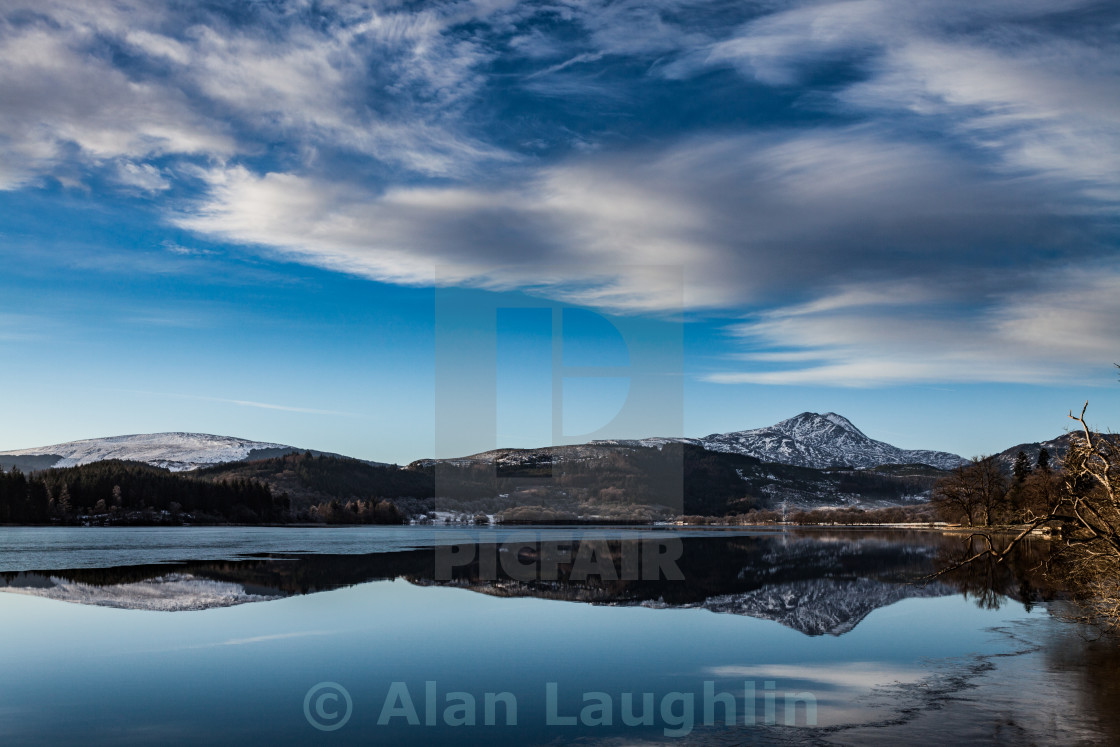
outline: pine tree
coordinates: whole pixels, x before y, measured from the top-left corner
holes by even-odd
[[[1042,448],[1039,453],[1036,464],[1037,469],[1048,474],[1050,471],[1050,455],[1046,448]]]
[[[63,482],[57,500],[57,510],[60,517],[65,519],[70,515],[72,507],[68,485]]]
[[[1012,469],[1016,484],[1022,484],[1031,471],[1031,467],[1028,456],[1025,452],[1020,450],[1017,454]]]

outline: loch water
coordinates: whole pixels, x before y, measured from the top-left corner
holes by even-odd
[[[927,579],[960,551],[960,538],[924,531],[735,529],[499,527],[435,527],[328,528],[0,528],[0,742],[5,745],[350,744],[604,744],[1111,744],[1120,740],[1117,649],[1063,618],[1067,604],[1036,567],[1046,543],[1035,543],[1012,563]]]

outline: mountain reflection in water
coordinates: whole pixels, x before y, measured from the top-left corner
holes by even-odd
[[[400,549],[386,552],[389,532],[374,528],[326,555],[339,534],[323,532],[299,545],[300,530],[261,531],[257,546],[245,542],[215,559],[214,541],[202,549],[204,560],[109,567],[131,543],[137,558],[177,558],[187,543],[214,539],[208,532],[170,534],[154,549],[151,533],[45,531],[37,565],[10,552],[0,582],[0,611],[6,638],[5,743],[120,744],[120,724],[132,725],[135,743],[150,743],[154,729],[173,735],[168,744],[243,744],[250,731],[272,744],[304,744],[313,738],[302,700],[316,683],[340,682],[354,697],[354,719],[337,743],[461,744],[460,730],[378,726],[379,708],[390,683],[404,682],[419,696],[432,680],[444,691],[514,692],[521,709],[517,729],[475,732],[489,744],[665,744],[659,723],[645,731],[623,727],[562,732],[544,723],[544,682],[561,682],[564,713],[575,713],[581,691],[703,694],[707,682],[746,705],[746,685],[814,695],[819,720],[790,727],[772,723],[697,726],[672,744],[928,744],[1117,743],[1120,660],[1113,644],[1087,642],[1082,628],[1054,619],[1067,602],[1040,572],[1050,544],[1036,541],[1003,563],[974,564],[927,582],[926,577],[969,553],[965,537],[918,531],[712,529],[705,531],[526,528],[469,532],[391,535]],[[645,578],[628,566],[651,540],[678,542],[680,578]],[[600,574],[583,575],[577,564],[592,549]],[[82,694],[126,688],[110,705]],[[70,704],[61,717],[41,707],[46,698]],[[517,573],[517,567],[542,571],[548,558],[556,573]],[[88,567],[64,571],[68,557]],[[111,543],[106,555],[85,548]]]
[[[533,597],[603,605],[709,609],[713,612],[773,620],[808,635],[843,635],[873,611],[907,598],[944,596],[964,592],[988,606],[1008,597],[1029,604],[1042,597],[1038,582],[1022,569],[1038,565],[1027,557],[1001,567],[972,567],[930,582],[922,581],[959,551],[961,539],[924,532],[796,531],[768,536],[716,536],[679,538],[681,580],[654,579],[620,580],[624,555],[641,553],[638,539],[593,540],[609,551],[616,573],[573,578],[571,562],[558,563],[556,580],[525,580],[511,577],[502,564],[495,564],[496,575],[484,577],[480,559],[509,549],[485,542],[459,548],[473,561],[453,568],[450,578],[437,578],[435,549],[355,555],[264,555],[235,560],[0,574],[0,590],[80,603],[130,609],[177,611],[223,607],[320,592],[372,581],[402,578],[416,585],[453,586],[500,597]],[[581,539],[572,537],[571,556],[578,556]]]

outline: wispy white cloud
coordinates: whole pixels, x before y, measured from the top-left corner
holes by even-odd
[[[21,11],[34,21],[0,24],[0,58],[5,59],[5,74],[0,77],[0,98],[6,103],[0,111],[0,136],[4,143],[0,187],[14,189],[72,159],[75,151],[91,163],[121,157],[137,159],[169,153],[229,156],[234,151],[233,141],[221,123],[197,113],[182,91],[159,82],[131,76],[115,65],[109,56],[92,48],[102,33],[125,33],[130,14],[138,24],[153,18],[153,13],[141,7],[110,4],[25,3],[15,0],[5,11],[14,15]]]
[[[686,206],[676,206],[622,179],[612,185],[599,181],[600,171],[548,170],[516,189],[407,188],[374,195],[288,174],[253,175],[242,168],[215,172],[209,202],[177,220],[180,226],[223,238],[278,249],[312,263],[389,282],[418,285],[457,284],[494,289],[536,288],[569,298],[621,310],[662,311],[675,305],[665,291],[680,284],[681,266],[705,255],[705,247],[682,236],[695,217]],[[680,291],[676,292],[675,307],[680,308]]]
[[[16,189],[51,175],[79,186],[93,173],[154,198],[184,184],[202,195],[192,203],[177,202],[173,222],[198,233],[384,282],[522,290],[627,313],[667,313],[681,308],[750,318],[734,331],[753,353],[713,380],[850,384],[930,380],[1050,380],[1074,362],[1081,372],[1101,363],[1116,241],[1114,218],[1120,194],[1120,70],[1113,8],[1086,0],[915,1],[853,0],[735,4],[664,0],[527,3],[449,1],[410,8],[393,3],[254,3],[240,19],[218,7],[127,1],[10,0],[0,26],[0,57],[9,63],[0,81],[0,189]],[[708,126],[701,95],[714,71],[743,88],[728,94],[752,99],[762,87],[799,100],[784,120],[765,96],[738,121]],[[702,124],[641,129],[640,91],[651,84],[669,86]],[[525,98],[576,111],[578,137],[533,111]],[[564,142],[560,154],[539,155],[539,143]],[[1069,269],[1076,263],[1103,269],[1091,277]]]
[[[5,105],[0,114],[0,188],[13,189],[77,161],[90,166],[121,157],[119,181],[150,190],[155,183],[142,160],[154,156],[204,156],[221,159],[260,152],[262,142],[288,141],[305,148],[316,144],[351,150],[428,175],[463,175],[482,162],[511,159],[508,153],[471,135],[458,126],[460,111],[485,81],[475,69],[493,54],[481,43],[448,31],[502,9],[464,4],[416,12],[345,4],[318,18],[284,5],[254,7],[259,23],[239,25],[199,7],[192,13],[164,3],[137,3],[130,0],[75,5],[57,0],[12,0],[0,25],[0,56],[6,63],[0,89]]]
[[[130,393],[149,396],[174,398],[233,405],[253,408],[305,414],[347,417],[360,417],[356,413],[303,407],[261,402],[257,401],[188,394],[135,390],[129,390]]]
[[[831,95],[838,107],[877,118],[903,114],[929,120],[927,126],[959,138],[1006,168],[1027,176],[1050,175],[1069,180],[1088,195],[1114,203],[1120,199],[1120,134],[1114,124],[1120,116],[1120,99],[1113,94],[1120,80],[1120,60],[1114,40],[1084,24],[1062,25],[1061,14],[1088,14],[1103,6],[1093,0],[966,3],[958,0],[898,3],[881,0],[843,0],[799,5],[764,16],[743,26],[733,37],[711,45],[706,52],[689,55],[685,71],[713,65],[734,65],[748,76],[774,86],[800,85],[815,65],[845,60],[855,63],[864,74],[848,84],[835,86]],[[901,126],[913,128],[915,122],[907,119]]]
[[[918,668],[892,665],[882,662],[845,662],[822,662],[799,664],[772,664],[745,666],[734,665],[711,667],[704,670],[704,676],[723,678],[740,678],[751,681],[764,680],[779,680],[788,685],[790,681],[807,682],[825,686],[851,690],[867,690],[892,684],[918,682],[930,674]]]
[[[897,700],[887,703],[880,698],[872,699],[871,694],[884,689],[921,682],[931,674],[918,667],[886,662],[838,662],[823,661],[791,664],[730,665],[704,668],[703,675],[707,678],[717,678],[728,681],[723,687],[733,686],[735,681],[755,683],[755,697],[765,692],[764,683],[773,681],[777,698],[785,698],[787,694],[810,693],[815,709],[816,725],[824,727],[841,724],[875,723],[893,717],[892,706],[897,707]]]
[[[770,310],[731,330],[757,351],[742,356],[748,370],[710,374],[707,379],[714,382],[791,385],[872,386],[920,382],[971,382],[1072,383],[1087,385],[1111,380],[1112,365],[1117,359],[1115,321],[1120,313],[1120,267],[1112,263],[1097,263],[1044,276],[1017,275],[1009,288],[989,299],[976,300],[947,288],[932,292],[916,280],[893,288],[869,285],[845,288],[809,303]]]
[[[27,314],[0,312],[0,342],[20,342],[45,338],[44,330],[47,326],[56,326],[52,321],[45,318]]]
[[[198,247],[187,247],[170,240],[164,240],[160,245],[164,250],[172,254],[182,256],[213,256],[217,254],[214,250],[197,248]]]
[[[597,61],[603,57],[603,52],[600,52],[579,54],[564,61],[548,67],[542,70],[529,74],[526,79],[531,79],[552,74],[566,69],[574,65],[593,62]]]
[[[133,187],[145,192],[158,192],[171,188],[170,182],[161,173],[159,169],[150,164],[137,164],[127,161],[123,161],[118,164],[117,180],[121,183]]]
[[[233,404],[241,406],[306,414],[327,415],[350,417],[357,417],[354,413],[282,405],[245,400],[214,398],[201,398],[206,400]]]
[[[239,30],[199,27],[191,32],[191,64],[182,73],[210,99],[225,105],[239,118],[273,137],[296,136],[308,142],[347,148],[427,174],[459,176],[479,161],[509,159],[508,153],[457,130],[455,115],[462,103],[484,83],[474,68],[490,56],[483,45],[467,40],[453,41],[442,36],[448,27],[464,19],[428,11],[413,13],[368,11],[347,22],[335,22],[324,29],[295,24],[286,27],[280,38]],[[371,88],[383,88],[370,100]]]
[[[271,634],[226,640],[215,644],[196,646],[193,648],[200,648],[212,646],[233,646],[260,643],[264,643],[295,638],[316,637],[335,635],[337,631],[319,630],[313,630],[309,631],[298,631],[286,633]]]
[[[410,187],[380,192],[288,173],[255,174],[240,166],[208,171],[208,198],[175,220],[179,226],[224,239],[268,247],[316,264],[389,282],[431,285],[438,269],[441,282],[499,289],[530,288],[563,298],[620,311],[661,312],[681,308],[681,297],[668,291],[684,279],[686,309],[724,309],[772,303],[836,284],[837,273],[877,277],[929,273],[945,276],[1001,259],[1007,248],[1026,241],[1054,245],[1071,235],[1063,220],[1039,214],[1039,197],[1028,186],[984,175],[937,147],[887,139],[873,128],[695,139],[673,146],[575,159],[529,172],[510,187]]]

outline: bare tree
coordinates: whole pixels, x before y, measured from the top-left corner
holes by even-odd
[[[1080,436],[1072,441],[1064,466],[1066,492],[1068,496],[1068,510],[1072,517],[1068,552],[1063,559],[1062,570],[1072,581],[1081,598],[1085,621],[1098,623],[1110,631],[1120,631],[1120,448],[1115,439],[1094,434],[1084,421],[1084,407],[1081,415],[1073,418],[1081,424]]]
[[[1001,517],[1008,493],[1007,479],[994,456],[975,457],[971,464],[959,466],[950,475],[938,482],[933,491],[933,504],[944,519],[951,520],[959,518],[970,527],[978,523],[986,526]]]
[[[970,467],[970,476],[974,482],[979,499],[979,504],[982,511],[985,525],[991,525],[1006,518],[1005,513],[1008,490],[1008,480],[995,456],[978,457]]]
[[[1061,578],[1063,585],[1076,595],[1081,606],[1077,619],[1095,624],[1109,632],[1120,632],[1120,445],[1115,438],[1094,433],[1085,422],[1088,402],[1079,415],[1069,414],[1080,426],[1080,432],[1073,433],[1060,475],[1047,482],[1048,475],[1038,477],[1040,484],[1035,499],[1020,518],[1027,522],[1006,546],[997,550],[988,536],[974,534],[970,539],[980,538],[980,549],[941,573],[948,572],[974,562],[990,560],[1001,563],[1033,532],[1043,526],[1056,528],[1060,533],[1061,550],[1051,564],[1050,573]]]
[[[1080,416],[1069,415],[1081,425],[1081,434],[1073,434],[1064,466],[1066,492],[1068,496],[1069,510],[1075,525],[1100,552],[1120,558],[1120,450],[1115,439],[1104,437],[1091,431],[1083,418],[1088,404],[1087,402]]]
[[[959,521],[972,527],[979,503],[979,498],[965,465],[960,465],[951,474],[937,483],[934,488],[931,501],[940,517],[948,521]]]

